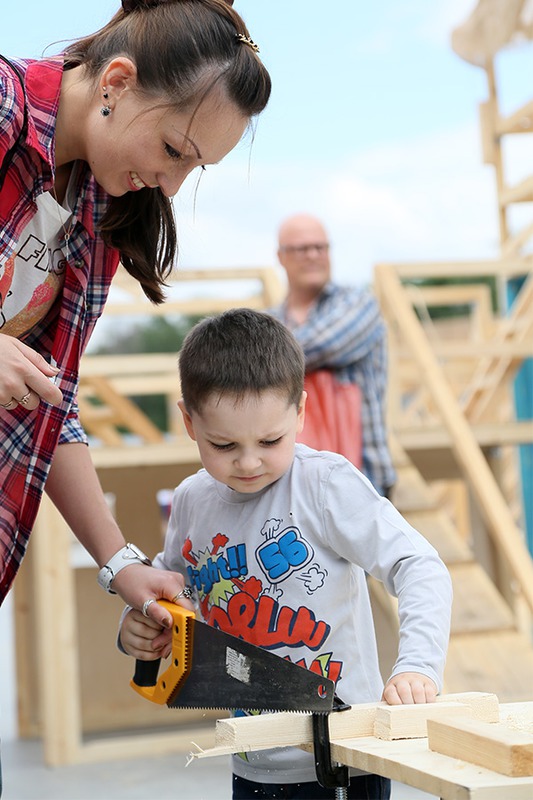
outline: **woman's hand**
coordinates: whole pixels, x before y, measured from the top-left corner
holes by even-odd
[[[387,683],[383,692],[382,699],[391,705],[425,703],[430,703],[435,701],[437,694],[437,688],[433,680],[424,674],[412,672],[395,674]]]
[[[142,612],[132,609],[123,619],[120,631],[120,643],[127,654],[143,661],[150,661],[159,658],[165,658],[171,653],[171,631],[164,629],[151,619],[143,617]]]
[[[58,369],[52,366],[37,352],[15,338],[4,334],[0,334],[0,404],[8,410],[12,410],[20,404],[29,410],[35,409],[41,400],[55,406],[61,403],[63,396],[59,388],[52,383],[51,379],[57,375]]]
[[[184,597],[178,597],[184,586],[184,579],[180,574],[139,564],[133,564],[121,570],[113,580],[112,589],[122,597],[126,603],[139,611],[143,610],[143,605],[150,600],[166,599],[177,603],[190,610],[194,610],[194,605]],[[155,601],[145,607],[149,618],[161,627],[170,629],[173,621],[169,612]]]

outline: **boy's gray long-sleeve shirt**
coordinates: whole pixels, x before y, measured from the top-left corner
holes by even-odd
[[[400,627],[399,654],[392,673],[419,671],[434,680],[440,692],[449,635],[452,593],[449,573],[433,547],[402,518],[398,511],[375,491],[368,480],[343,457],[297,445],[293,465],[278,481],[256,494],[240,494],[221,484],[203,470],[185,480],[175,491],[164,551],[155,558],[153,566],[178,571],[196,589],[200,613],[208,623],[336,680],[338,695],[347,703],[379,702],[383,688],[365,572],[383,582],[390,593],[398,598]],[[292,747],[234,756],[234,772],[247,779],[268,783],[301,782],[316,780],[313,756]]]

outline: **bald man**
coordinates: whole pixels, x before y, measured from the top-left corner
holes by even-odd
[[[304,349],[307,371],[326,369],[332,371],[339,382],[353,384],[359,387],[361,396],[362,450],[362,470],[380,494],[389,496],[396,477],[387,443],[385,416],[385,396],[387,377],[386,331],[377,301],[370,292],[354,287],[342,287],[331,281],[330,243],[326,229],[320,220],[308,214],[298,214],[285,219],[280,226],[278,236],[278,258],[287,275],[288,288],[285,302],[269,311],[288,326]]]

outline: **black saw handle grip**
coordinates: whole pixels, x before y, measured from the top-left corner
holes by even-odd
[[[158,677],[161,659],[157,659],[152,661],[145,661],[136,659],[135,666],[135,672],[133,678],[133,683],[138,687],[152,687],[156,685]]]

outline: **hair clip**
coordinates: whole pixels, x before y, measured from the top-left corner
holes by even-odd
[[[248,46],[255,52],[259,53],[260,51],[259,47],[251,38],[239,33],[235,35],[238,41]]]

